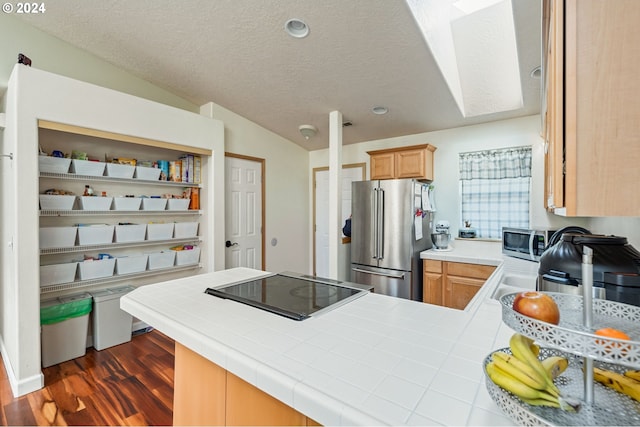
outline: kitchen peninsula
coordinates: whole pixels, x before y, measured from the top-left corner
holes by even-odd
[[[211,423],[211,411],[216,412],[216,424],[234,424],[228,417],[233,410],[229,387],[240,382],[245,412],[260,411],[245,400],[257,394],[265,395],[300,417],[292,424],[355,425],[489,425],[510,424],[490,398],[485,388],[481,364],[483,357],[493,349],[507,345],[511,330],[502,324],[499,304],[490,298],[499,281],[504,265],[500,266],[464,311],[371,293],[305,321],[295,321],[241,304],[204,294],[205,289],[264,276],[265,272],[243,268],[222,271],[141,287],[122,298],[121,307],[176,341],[176,358],[174,408],[174,423]],[[181,395],[187,389],[202,390],[203,411],[185,417]],[[201,383],[181,387],[181,375]],[[224,391],[225,377],[227,402],[225,407]],[[201,368],[209,373],[198,376]]]

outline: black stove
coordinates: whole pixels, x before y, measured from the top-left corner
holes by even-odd
[[[286,272],[214,288],[208,288],[204,291],[208,294],[242,303],[292,319],[300,321],[342,305],[367,293],[372,287],[351,283]]]

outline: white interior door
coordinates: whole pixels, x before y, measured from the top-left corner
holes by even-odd
[[[314,214],[315,220],[315,270],[314,274],[320,277],[330,277],[329,266],[329,220],[328,216],[329,196],[329,169],[319,169],[314,171],[315,187],[315,210]],[[356,181],[360,181],[364,179],[364,166],[358,165],[352,166],[344,166],[342,172],[342,217],[341,228],[351,214],[351,182]]]
[[[227,156],[225,160],[225,212],[226,222],[225,226],[226,242],[225,268],[244,267],[259,269],[263,269],[262,260],[262,214],[262,162]]]

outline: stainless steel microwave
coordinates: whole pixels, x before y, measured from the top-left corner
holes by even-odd
[[[502,227],[502,252],[506,255],[533,261],[539,261],[539,260],[555,230],[537,230]]]

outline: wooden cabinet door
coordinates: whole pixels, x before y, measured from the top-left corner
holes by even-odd
[[[444,286],[443,275],[440,273],[424,273],[423,280],[423,302],[436,305],[445,305],[444,301],[443,284]]]
[[[640,3],[636,0],[617,0],[613,2],[566,0],[550,0],[545,2],[546,51],[546,119],[545,200],[548,209],[565,216],[603,217],[608,216],[640,216],[640,198],[627,196],[637,193],[638,167],[640,160],[640,146],[638,139],[640,124],[637,118],[640,111],[640,81],[637,77],[640,60],[638,45],[640,38]]]
[[[463,310],[468,304],[485,282],[485,280],[472,278],[447,275],[445,286],[444,299],[444,305],[447,307]]]
[[[565,207],[564,196],[564,81],[564,1],[546,0],[544,4],[545,51],[544,77],[545,93],[545,124],[543,136],[545,140],[545,169],[544,198],[545,208],[550,211]]]
[[[444,280],[444,284],[443,296],[444,306],[457,309],[463,310],[483,285],[496,268],[495,266],[465,263],[451,262],[445,262],[443,266]]]
[[[395,158],[394,153],[384,153],[380,154],[370,155],[370,179],[374,180],[377,179],[391,179],[395,178]]]
[[[444,283],[442,269],[443,262],[434,260],[425,259],[423,262],[423,302],[438,305],[444,305]]]
[[[425,174],[425,149],[416,149],[412,150],[400,151],[395,154],[395,178],[424,178]]]

